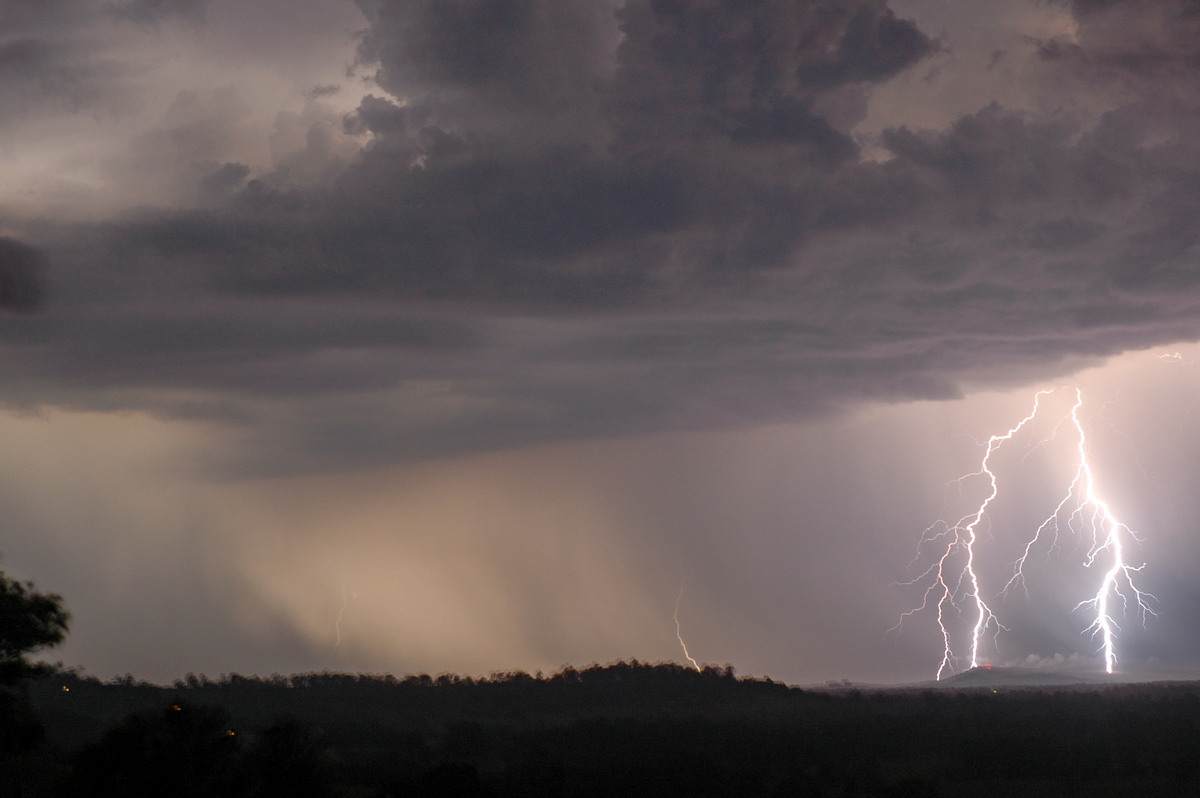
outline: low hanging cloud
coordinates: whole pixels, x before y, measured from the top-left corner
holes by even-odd
[[[112,12],[117,18],[144,23],[156,23],[166,19],[176,18],[198,22],[205,20],[208,8],[213,0],[124,0],[113,5]]]
[[[38,310],[45,294],[45,281],[46,259],[38,250],[19,241],[5,237],[0,237],[0,311],[28,313]]]
[[[313,115],[305,151],[289,151],[290,167],[255,169],[204,148],[209,167],[175,207],[142,207],[95,226],[42,221],[25,237],[54,258],[55,301],[4,339],[0,363],[25,379],[0,394],[9,403],[148,408],[160,413],[218,417],[245,430],[250,468],[322,468],[581,437],[722,426],[796,418],[858,401],[949,397],[966,381],[1020,383],[1132,348],[1194,337],[1200,314],[1198,255],[1200,104],[1190,90],[1199,39],[1188,2],[1073,2],[1074,36],[1039,41],[1023,73],[1045,112],[981,102],[944,130],[897,124],[869,143],[856,134],[877,88],[924,64],[950,70],[953,46],[875,1],[729,3],[358,0],[366,22],[355,65],[374,85],[337,131]],[[128,8],[197,10],[206,4],[134,4]],[[167,142],[212,143],[173,129]],[[1057,91],[1072,101],[1059,110],[1043,101]]]

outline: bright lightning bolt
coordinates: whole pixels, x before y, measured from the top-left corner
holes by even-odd
[[[909,585],[933,577],[920,606],[903,614],[893,630],[898,630],[905,619],[929,607],[931,599],[935,599],[937,621],[943,640],[943,654],[935,677],[940,680],[943,674],[957,662],[947,618],[948,608],[958,608],[961,599],[974,605],[975,619],[971,632],[970,667],[978,667],[980,639],[989,626],[1000,626],[995,615],[982,596],[975,564],[979,525],[984,520],[988,508],[999,494],[999,483],[990,466],[993,454],[1037,416],[1041,398],[1052,391],[1041,391],[1036,395],[1033,408],[1022,420],[1002,435],[993,435],[989,439],[978,470],[959,478],[958,482],[974,477],[984,477],[991,490],[974,511],[963,516],[954,524],[938,524],[926,530],[925,540],[945,540],[945,547],[934,565]],[[956,558],[964,560],[961,568],[954,572]],[[931,538],[929,532],[937,527],[944,527]]]
[[[1117,625],[1109,609],[1111,601],[1119,599],[1123,609],[1127,609],[1131,597],[1144,620],[1147,614],[1155,614],[1150,604],[1154,597],[1135,586],[1134,575],[1144,569],[1144,563],[1134,567],[1125,560],[1126,540],[1138,541],[1137,535],[1126,525],[1118,520],[1108,504],[1100,495],[1089,456],[1086,432],[1080,416],[1083,405],[1082,392],[1076,389],[1076,399],[1068,416],[1076,434],[1076,472],[1066,494],[1049,517],[1040,525],[1015,564],[1013,575],[1005,589],[1024,579],[1023,566],[1044,531],[1053,530],[1056,538],[1060,526],[1059,519],[1065,516],[1068,529],[1090,536],[1090,545],[1085,558],[1085,566],[1092,567],[1103,553],[1110,563],[1095,594],[1077,604],[1075,609],[1087,607],[1094,609],[1097,615],[1086,631],[1100,637],[1106,672],[1112,674],[1116,661],[1115,645]]]
[[[701,671],[702,669],[698,662],[691,656],[682,635],[679,617],[679,607],[683,592],[683,586],[681,585],[675,604],[673,617],[675,623],[677,639],[681,647],[685,657],[697,671]]]
[[[1077,603],[1075,609],[1093,608],[1097,615],[1086,631],[1100,637],[1107,673],[1112,673],[1116,661],[1115,646],[1117,625],[1109,606],[1118,599],[1125,610],[1132,599],[1143,617],[1154,613],[1150,603],[1155,597],[1137,588],[1133,578],[1145,565],[1131,566],[1125,559],[1126,542],[1139,540],[1132,530],[1118,520],[1105,500],[1100,496],[1089,457],[1086,433],[1080,414],[1084,402],[1079,389],[1069,415],[1059,425],[1069,420],[1076,434],[1076,471],[1065,496],[1034,532],[1013,567],[1013,574],[1001,592],[1004,596],[1016,583],[1025,586],[1024,566],[1036,547],[1051,535],[1050,551],[1057,549],[1061,518],[1072,532],[1091,536],[1084,565],[1091,568],[1103,555],[1110,564],[1093,596]],[[992,468],[992,456],[1038,416],[1043,398],[1054,391],[1038,391],[1031,411],[1005,433],[989,438],[978,469],[957,479],[958,484],[973,478],[984,478],[989,493],[976,507],[953,524],[941,521],[927,529],[921,544],[938,543],[940,553],[934,563],[917,578],[903,584],[926,584],[922,604],[904,613],[891,631],[898,631],[907,618],[934,607],[936,618],[944,646],[937,672],[938,679],[958,665],[963,656],[956,654],[950,619],[951,611],[971,615],[969,667],[978,667],[981,642],[987,630],[994,628],[997,634],[1004,628],[982,594],[977,564],[979,531],[1000,491],[998,478]]]

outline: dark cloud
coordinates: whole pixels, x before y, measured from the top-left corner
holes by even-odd
[[[376,5],[375,18],[360,48],[360,59],[380,65],[376,79],[384,89],[405,100],[436,104],[447,109],[464,102],[497,110],[571,114],[581,106],[587,106],[597,82],[611,70],[610,51],[613,38],[612,2],[571,0],[555,3],[514,0],[474,0],[458,2],[380,0]],[[459,113],[469,114],[480,109],[459,106]]]
[[[110,82],[121,77],[122,69],[115,64],[98,61],[74,52],[70,46],[56,40],[39,37],[20,37],[0,42],[0,96],[8,107],[7,126],[27,122],[22,116],[42,106],[58,107],[71,112],[93,107]]]
[[[847,153],[849,140],[831,147],[829,123],[812,115],[812,105],[824,96],[850,84],[881,82],[901,72],[935,50],[933,42],[908,21],[898,20],[882,2],[830,3],[771,2],[755,4],[628,2],[618,14],[624,36],[617,52],[618,64],[613,100],[620,138],[628,147],[642,149],[674,145],[688,148],[708,138],[724,139],[740,136],[745,143],[814,144],[819,151]]]
[[[0,4],[0,101],[6,109],[0,121],[0,128],[9,131],[22,128],[45,129],[48,114],[100,114],[112,111],[128,112],[130,85],[138,71],[125,62],[124,55],[108,52],[95,32],[103,17],[101,6],[86,0],[48,0],[44,3],[18,0]]]
[[[308,89],[303,93],[307,100],[317,99],[323,97],[331,96],[338,93],[342,88],[336,84],[321,84]]]
[[[118,18],[141,23],[156,23],[167,19],[176,18],[196,22],[204,20],[212,0],[125,0],[113,4],[112,11]]]
[[[295,141],[274,170],[256,171],[221,156],[248,104],[234,91],[180,95],[159,129],[140,139],[140,160],[188,185],[189,207],[136,211],[106,225],[42,228],[38,241],[54,256],[62,310],[3,351],[9,370],[35,373],[46,394],[88,405],[78,374],[108,401],[164,408],[161,388],[215,397],[258,425],[259,452],[289,451],[287,463],[430,454],[567,437],[730,425],[826,411],[849,401],[952,397],[961,379],[1021,380],[1126,349],[1190,336],[1200,313],[1196,287],[1200,104],[1180,88],[1192,48],[1186,4],[1077,4],[1078,39],[1041,43],[1031,80],[1064,80],[1104,113],[1035,112],[987,104],[940,131],[898,126],[881,135],[882,160],[867,160],[854,130],[871,91],[944,46],[880,2],[562,2],[362,0],[370,23],[358,48],[359,70],[375,70],[376,89],[335,129],[324,117],[279,117],[277,141]],[[79,334],[85,319],[92,336],[86,359],[45,354]],[[1131,94],[1127,88],[1153,79],[1180,89]],[[345,385],[346,398],[305,405],[332,385]],[[334,134],[361,145],[352,158],[334,153]],[[354,322],[361,305],[378,324]],[[268,414],[266,396],[288,409]]]
[[[34,38],[24,38],[9,41],[0,46],[0,70],[10,76],[19,76],[25,73],[35,71],[49,60],[48,48],[44,41]]]
[[[38,310],[45,296],[45,273],[47,269],[47,261],[43,254],[36,249],[19,241],[6,237],[0,237],[0,311],[27,313]]]
[[[267,291],[384,290],[406,298],[470,299],[505,304],[612,306],[677,293],[680,280],[726,283],[740,271],[782,266],[812,220],[808,213],[825,176],[855,158],[857,145],[816,110],[822,96],[849,85],[886,79],[934,50],[930,40],[879,4],[764,4],[758,6],[629,4],[617,14],[596,4],[476,3],[379,3],[359,56],[379,62],[377,81],[393,98],[368,97],[347,123],[350,132],[374,137],[361,159],[324,195],[301,200],[317,225],[290,267],[264,269],[261,259],[225,258],[219,284]],[[271,238],[277,211],[292,193],[266,179],[243,195],[238,223]]]
[[[1056,38],[1041,43],[1040,56],[1062,70],[1068,70],[1088,84],[1105,84],[1110,91],[1123,91],[1127,97],[1169,99],[1194,104],[1194,93],[1191,89],[1196,69],[1200,66],[1200,12],[1195,3],[1188,0],[1074,0],[1069,4],[1079,25],[1072,39]]]
[[[88,5],[87,0],[10,0],[0,5],[0,25],[6,32],[37,30],[62,27],[75,21],[81,16],[89,16],[87,10]]]

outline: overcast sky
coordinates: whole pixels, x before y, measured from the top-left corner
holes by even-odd
[[[1195,540],[1200,316],[1200,10],[1191,0],[696,0],[0,0],[0,551],[6,571],[64,595],[76,619],[60,658],[103,676],[126,672],[163,682],[189,671],[261,673],[325,669],[483,673],[625,659],[680,659],[673,610],[696,658],[799,683],[841,678],[895,681],[932,676],[942,645],[929,612],[884,635],[905,609],[920,603],[921,533],[940,516],[963,514],[980,487],[950,481],[977,468],[982,443],[1026,415],[1036,389],[1080,384],[1099,485],[1143,541],[1129,550],[1160,616],[1121,616],[1121,663],[1128,672],[1200,665],[1200,540]],[[1096,665],[1086,612],[1072,611],[1102,569],[1068,544],[1044,554],[1044,585],[998,604],[1007,631],[988,641],[989,662]],[[983,593],[997,594],[1023,542],[1070,482],[1070,390],[1057,391],[1040,432],[1014,443],[1003,497],[982,541]]]

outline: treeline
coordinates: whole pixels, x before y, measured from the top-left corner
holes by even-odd
[[[278,673],[265,677],[223,674],[216,680],[190,673],[172,683],[174,689],[220,688],[248,684],[300,688],[325,687],[344,687],[350,685],[378,685],[426,688],[432,687],[511,686],[536,682],[546,684],[608,684],[614,682],[672,682],[711,683],[714,679],[735,682],[779,685],[768,679],[738,679],[732,666],[719,667],[711,665],[698,669],[673,663],[642,663],[635,659],[602,665],[596,664],[580,669],[568,665],[548,676],[539,671],[532,675],[522,670],[496,672],[483,678],[446,673],[435,676],[420,674],[400,677],[390,674],[312,672],[285,676]],[[107,683],[118,685],[146,685],[150,683],[136,680],[132,675],[113,678]],[[79,677],[97,682],[94,677]]]
[[[28,687],[29,704],[46,733],[36,752],[21,755],[21,798],[167,795],[171,796],[389,798],[393,796],[542,796],[552,798],[604,796],[879,796],[1088,796],[1200,794],[1200,685],[1194,683],[1010,690],[801,690],[766,680],[738,679],[730,668],[695,669],[627,662],[544,675],[513,672],[482,678],[314,673],[293,676],[186,678],[167,688],[123,678],[108,682],[64,673]]]

